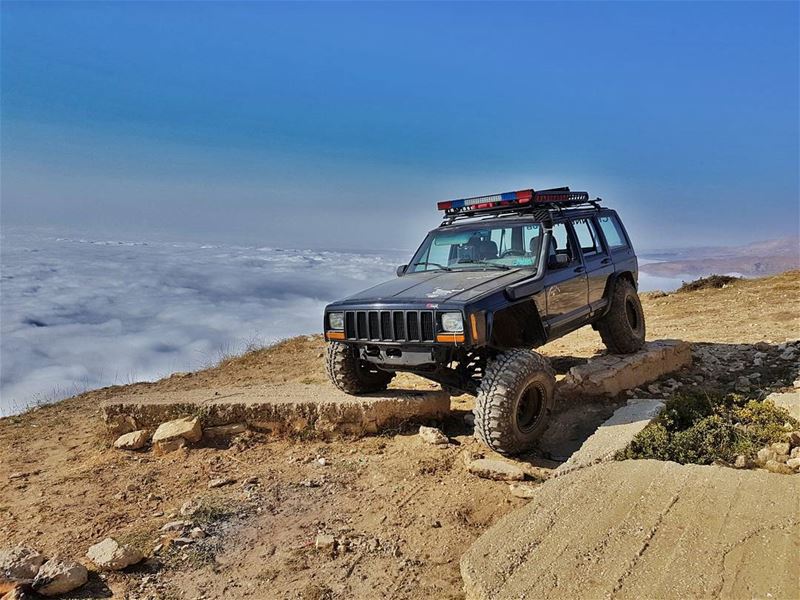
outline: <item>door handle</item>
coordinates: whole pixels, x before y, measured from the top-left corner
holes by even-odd
[[[574,272],[579,273],[581,273],[585,271],[585,267],[581,266],[580,266],[576,268],[575,267]]]
[[[612,259],[610,258],[604,258],[601,262],[601,264],[610,264],[612,261]]]

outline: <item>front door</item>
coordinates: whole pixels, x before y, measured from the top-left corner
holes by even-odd
[[[588,284],[587,277],[576,242],[565,223],[558,223],[554,225],[549,249],[545,289],[547,314],[546,325],[552,334],[557,334],[560,330],[568,327],[572,322],[585,316],[589,312],[588,301]],[[556,256],[566,257],[557,261]]]

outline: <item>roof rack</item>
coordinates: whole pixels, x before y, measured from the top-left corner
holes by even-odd
[[[481,216],[502,216],[514,214],[524,214],[541,212],[550,217],[550,211],[560,211],[565,208],[572,208],[582,206],[591,206],[598,209],[601,198],[590,199],[588,192],[571,191],[569,187],[559,187],[542,190],[523,190],[487,196],[482,196],[441,202],[437,205],[440,210],[445,210],[445,220],[441,225],[448,225],[459,219],[471,218]]]

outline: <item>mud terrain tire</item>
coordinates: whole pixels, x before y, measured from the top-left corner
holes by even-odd
[[[532,447],[545,428],[554,402],[555,377],[548,360],[532,350],[516,349],[501,354],[489,361],[479,389],[475,405],[475,435],[494,451],[507,455],[518,454]]]
[[[608,351],[617,354],[631,354],[641,349],[645,341],[645,319],[640,300],[633,285],[625,279],[618,279],[611,296],[611,305],[608,313],[597,322],[597,329]]]
[[[327,348],[326,361],[326,371],[329,378],[335,387],[348,394],[355,395],[381,391],[386,390],[389,383],[393,378],[395,374],[379,370],[359,359],[353,347],[348,345],[330,341]]]

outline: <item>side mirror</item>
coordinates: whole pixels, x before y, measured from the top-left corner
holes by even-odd
[[[553,255],[550,255],[548,259],[548,267],[552,269],[560,269],[567,266],[570,261],[568,255],[564,254],[557,254]]]
[[[397,266],[396,272],[396,276],[400,277],[404,275],[407,269],[408,265],[404,265]]]

